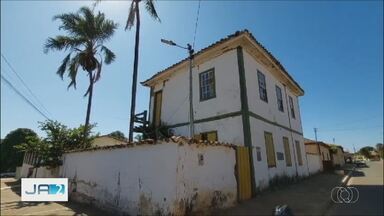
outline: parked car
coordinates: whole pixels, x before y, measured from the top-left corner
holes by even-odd
[[[4,178],[15,177],[15,173],[13,172],[10,172],[6,173],[2,173],[0,174],[0,178]]]
[[[354,164],[358,167],[367,167],[366,161],[364,160],[356,160],[355,162],[354,160]]]

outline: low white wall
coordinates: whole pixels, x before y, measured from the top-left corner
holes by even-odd
[[[314,154],[307,154],[307,159],[309,172],[310,174],[314,174],[319,172],[323,170],[322,165],[320,158],[320,155]]]
[[[33,171],[32,172],[30,176],[32,178],[54,178],[59,176],[60,167],[52,168],[43,167],[35,168],[34,169],[33,166],[29,164],[23,163],[22,167],[20,167],[19,176],[19,178],[27,178],[31,168],[33,168]]]
[[[232,206],[237,200],[237,187],[235,173],[235,150],[231,147],[219,145],[220,146],[191,144],[162,143],[154,145],[139,145],[132,147],[68,153],[63,156],[63,165],[60,171],[60,176],[69,178],[69,188],[70,198],[94,204],[100,207],[121,213],[132,215],[139,215],[168,214],[181,215],[202,210],[208,207],[219,208]],[[203,161],[199,164],[199,157],[203,157]]]
[[[22,166],[17,166],[19,167],[16,167],[15,175],[15,179],[20,179],[21,178],[21,174]]]
[[[32,177],[41,178],[55,178],[59,176],[60,168],[58,167],[54,168],[40,167],[38,168],[33,170],[33,172]]]
[[[23,163],[21,169],[20,174],[20,178],[24,178],[28,177],[29,169],[33,167],[32,165],[25,163]]]

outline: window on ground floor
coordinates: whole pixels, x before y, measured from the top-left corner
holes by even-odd
[[[286,166],[290,166],[288,167],[292,166],[291,153],[290,154],[289,139],[287,137],[283,137],[283,142],[285,155],[286,161]]]
[[[265,144],[266,149],[267,161],[268,167],[276,167],[275,148],[274,150],[273,138],[272,133],[268,132],[264,132]]]
[[[210,131],[208,132],[204,132],[197,135],[195,135],[195,139],[201,140],[214,141],[218,141],[217,131]]]
[[[299,166],[303,165],[302,157],[301,153],[300,142],[296,140],[295,142],[297,154],[297,157]]]

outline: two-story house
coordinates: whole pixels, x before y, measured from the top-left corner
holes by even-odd
[[[193,104],[195,137],[211,140],[216,140],[242,146],[247,146],[251,148],[251,163],[255,187],[262,188],[268,186],[269,180],[276,176],[296,176],[309,175],[306,161],[299,103],[298,97],[304,95],[304,91],[277,60],[245,29],[230,35],[199,51],[194,55],[192,75],[193,85]],[[149,111],[150,122],[157,126],[161,124],[167,125],[175,135],[189,136],[189,60],[185,59],[157,73],[141,84],[151,88]]]

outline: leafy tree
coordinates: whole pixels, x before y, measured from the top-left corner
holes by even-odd
[[[0,162],[0,172],[6,172],[15,171],[16,167],[17,166],[21,166],[23,161],[24,153],[16,151],[13,147],[22,143],[25,143],[27,139],[38,139],[37,135],[33,130],[25,128],[19,128],[15,130],[14,130],[7,134],[5,138],[3,139],[1,143]]]
[[[136,20],[136,31],[135,38],[134,59],[133,70],[132,89],[131,104],[130,121],[129,134],[128,138],[130,142],[133,141],[133,136],[134,120],[135,112],[136,99],[137,79],[138,69],[139,53],[140,31],[140,18],[139,3],[144,1],[146,11],[148,12],[151,17],[160,22],[160,19],[155,8],[154,4],[154,0],[143,0],[145,1],[137,0],[132,0],[131,5],[129,11],[128,18],[126,23],[125,30],[130,30],[135,24],[135,18]]]
[[[124,140],[126,140],[126,138],[123,132],[117,130],[117,131],[112,132],[109,134],[107,135],[113,137],[117,139]]]
[[[362,148],[359,150],[359,153],[367,158],[370,158],[370,151],[374,151],[375,149],[373,147],[369,146],[366,146]]]
[[[376,150],[378,151],[381,158],[384,158],[384,147],[382,143],[377,143],[376,146]]]
[[[72,85],[76,89],[76,80],[79,67],[88,74],[89,81],[89,85],[84,97],[88,96],[87,112],[86,114],[85,127],[89,126],[93,92],[94,84],[99,80],[101,75],[102,63],[109,64],[113,62],[115,58],[115,54],[103,44],[111,38],[117,26],[117,24],[110,20],[106,19],[104,13],[100,13],[94,14],[90,8],[86,7],[82,7],[77,13],[68,13],[54,16],[54,20],[60,20],[61,24],[59,28],[66,31],[67,35],[59,35],[54,38],[50,37],[46,42],[44,48],[44,52],[46,53],[50,50],[66,51],[69,50],[69,54],[63,59],[62,63],[56,72],[62,79],[66,71],[71,80],[68,86],[69,89]]]
[[[37,154],[38,159],[34,167],[45,166],[55,167],[62,164],[61,157],[64,152],[68,150],[87,148],[91,146],[91,142],[97,135],[93,135],[91,131],[95,125],[91,125],[87,127],[81,125],[80,127],[71,129],[57,121],[48,120],[44,122],[39,122],[39,128],[46,133],[46,137],[42,139],[29,138],[24,142],[14,147],[22,152],[28,152]]]

